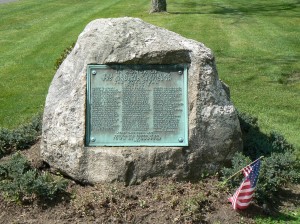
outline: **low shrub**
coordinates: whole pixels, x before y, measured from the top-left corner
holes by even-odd
[[[278,191],[289,183],[298,182],[300,178],[300,164],[294,152],[295,148],[290,144],[287,141],[280,133],[272,132],[267,135],[261,132],[260,132],[257,119],[245,114],[240,113],[239,116],[241,128],[243,134],[244,148],[242,153],[240,152],[235,154],[232,160],[232,168],[225,168],[221,171],[225,179],[240,170],[254,160],[261,156],[265,157],[261,165],[259,178],[256,191],[256,200],[260,203],[267,203],[276,202]],[[227,183],[233,188],[231,189],[238,187],[241,182],[241,176],[236,176]]]
[[[64,50],[60,56],[58,56],[60,57],[56,59],[54,66],[55,70],[57,70],[65,59],[70,53],[74,47],[75,45],[75,43],[73,43],[73,44],[66,48]]]
[[[284,187],[291,183],[299,182],[300,175],[299,162],[294,154],[291,150],[283,152],[276,152],[272,153],[269,157],[264,158],[261,167],[258,186],[257,187],[257,192],[256,197],[259,202],[267,202],[269,203],[278,201],[278,192]]]
[[[3,129],[5,128],[0,128],[0,158],[7,154],[8,154],[16,150],[22,150],[28,148],[35,143],[38,138],[38,136],[40,136],[42,128],[42,116],[43,115],[39,114],[35,116],[34,116],[30,122],[28,124],[22,125],[17,128],[13,130]]]
[[[228,168],[223,168],[222,171],[223,179],[226,179],[243,168],[244,167],[251,163],[251,159],[248,157],[247,157],[240,152],[237,152],[233,157],[231,161],[232,163],[232,167]],[[228,185],[232,188],[237,187],[241,182],[241,175],[236,175],[227,182]]]
[[[287,151],[283,153],[279,153],[275,152],[271,156],[263,158],[263,162],[261,164],[260,172],[257,186],[256,187],[256,194],[255,198],[259,204],[268,203],[268,204],[272,203],[277,202],[278,198],[278,192],[285,186],[290,183],[298,182],[300,177],[299,172],[299,163],[293,152]],[[224,178],[225,179],[237,172],[247,165],[251,162],[250,158],[246,156],[241,153],[236,153],[232,160],[232,168],[224,168],[222,171]],[[233,190],[239,186],[242,179],[242,175],[237,175],[228,182],[228,184],[231,188]]]
[[[10,151],[11,145],[10,143],[12,138],[12,135],[10,130],[2,128],[0,128],[0,158],[4,155],[8,153]]]
[[[52,200],[56,198],[60,194],[65,192],[68,184],[66,180],[60,177],[57,177],[46,172],[41,173],[37,170],[31,168],[30,164],[25,157],[24,157],[19,153],[15,153],[10,160],[4,163],[0,164],[0,190],[6,198],[16,202],[23,202],[26,200],[32,200],[36,199],[43,200]]]

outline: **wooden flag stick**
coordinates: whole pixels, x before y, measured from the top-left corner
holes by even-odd
[[[222,182],[222,186],[223,185],[229,180],[238,174],[246,167],[251,165],[260,159],[261,159],[265,156],[262,156],[260,157],[246,166],[241,169],[232,175],[228,178]]]

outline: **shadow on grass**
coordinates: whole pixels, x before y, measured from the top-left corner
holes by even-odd
[[[270,136],[269,136],[264,133],[260,131],[258,124],[258,119],[247,114],[239,112],[238,115],[242,133],[243,142],[244,146],[243,147],[243,154],[251,158],[251,160],[254,160],[258,158],[263,155],[264,156],[269,156],[273,150],[273,147],[271,142],[270,141]]]
[[[296,9],[300,6],[300,2],[299,0],[293,3],[284,3],[278,4],[270,2],[271,3],[263,3],[259,4],[255,3],[241,4],[236,3],[232,5],[228,5],[216,3],[206,4],[196,2],[180,3],[172,3],[180,8],[188,9],[186,11],[182,11],[168,12],[171,14],[211,14],[234,15],[239,15],[243,14],[250,15],[254,14],[257,15],[277,15],[284,16],[279,13],[289,11],[294,12],[294,17],[300,17],[300,15]],[[196,8],[201,8],[202,6],[203,10],[191,11]],[[289,14],[285,16],[290,16]]]
[[[293,207],[299,207],[300,205],[300,194],[299,189],[300,191],[300,186],[299,184],[297,185],[293,185],[298,188],[296,189],[298,190],[294,191],[290,189],[281,189],[281,190],[278,195],[278,197],[279,205],[283,205],[284,203],[293,204]]]
[[[291,70],[291,68],[297,68],[296,64],[300,61],[300,56],[294,55],[287,55],[285,56],[261,57],[255,62],[254,61],[255,64],[263,69],[265,69],[273,66],[276,65],[280,66],[283,70],[283,71],[280,75],[280,73],[277,75],[273,73],[267,75],[272,78],[270,79],[272,80],[268,82],[277,82],[281,84],[290,85],[300,83],[300,70]],[[244,80],[247,81],[249,80]]]
[[[242,81],[246,84],[257,79],[261,76],[267,76],[270,78],[269,83],[277,83],[289,85],[292,85],[300,83],[300,71],[297,67],[297,65],[300,60],[300,56],[296,55],[279,55],[273,54],[275,55],[268,55],[266,56],[262,55],[258,55],[254,58],[243,56],[236,57],[232,57],[225,55],[227,63],[227,68],[233,71],[237,70],[237,65],[242,67],[253,66],[257,67],[260,72],[251,75]],[[280,74],[280,72],[276,73],[270,69],[277,66],[283,70]]]
[[[276,224],[278,222],[282,223],[283,222],[288,222],[295,221],[298,219],[291,215],[284,213],[281,212],[277,210],[276,211],[268,212],[266,211],[261,207],[253,204],[245,210],[238,211],[238,212],[241,216],[249,218],[260,219],[261,221],[260,223],[264,222],[268,223],[275,222],[276,220]]]
[[[282,206],[288,204],[292,209],[297,208],[300,204],[300,196],[299,192],[296,193],[289,189],[285,189],[278,192],[278,198],[277,203],[267,206],[269,207],[263,206],[259,206],[256,204],[252,204],[245,210],[238,210],[238,212],[241,216],[249,218],[259,219],[260,220],[259,224],[264,222],[269,223],[278,222],[282,223],[294,221],[296,221],[299,219],[291,215],[287,213],[289,212],[284,213],[279,210],[280,206]]]

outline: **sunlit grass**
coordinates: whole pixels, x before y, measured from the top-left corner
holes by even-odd
[[[72,44],[89,21],[97,18],[120,17],[126,16],[137,17],[153,24],[176,32],[186,37],[200,41],[213,50],[215,54],[220,78],[230,85],[233,102],[239,110],[258,117],[260,126],[267,132],[274,130],[281,132],[292,143],[300,149],[300,137],[299,133],[300,121],[299,113],[300,109],[300,6],[298,0],[255,0],[251,1],[241,0],[237,1],[223,0],[168,0],[168,13],[158,14],[149,14],[150,0],[141,0],[137,1],[127,0],[88,0],[84,1],[74,0],[23,0],[7,4],[0,4],[0,126],[12,128],[31,118],[38,111],[42,111],[48,88],[55,72],[54,63],[64,49]]]
[[[274,217],[259,217],[255,219],[256,223],[259,224],[285,224],[287,223],[292,224],[296,224],[300,223],[300,210],[299,208],[292,211],[287,211],[284,213],[280,213],[278,216]]]

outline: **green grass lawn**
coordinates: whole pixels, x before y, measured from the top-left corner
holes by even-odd
[[[281,133],[298,148],[300,148],[300,27],[300,0],[255,0],[251,1],[241,0],[237,1],[223,0],[168,0],[168,14],[148,14],[151,0],[88,0],[84,1],[76,0],[21,0],[16,2],[0,5],[0,126],[12,128],[30,119],[35,113],[42,111],[48,88],[55,72],[54,67],[55,62],[65,48],[74,42],[87,23],[96,18],[119,17],[127,16],[138,17],[146,21],[179,33],[184,36],[202,42],[214,51],[220,78],[230,85],[233,102],[240,111],[248,113],[259,118],[259,123],[265,132],[275,130]]]
[[[276,217],[257,217],[255,220],[257,224],[287,224],[285,223],[292,224],[299,224],[300,222],[300,208],[298,208],[293,211],[286,211],[285,213],[281,213]]]

